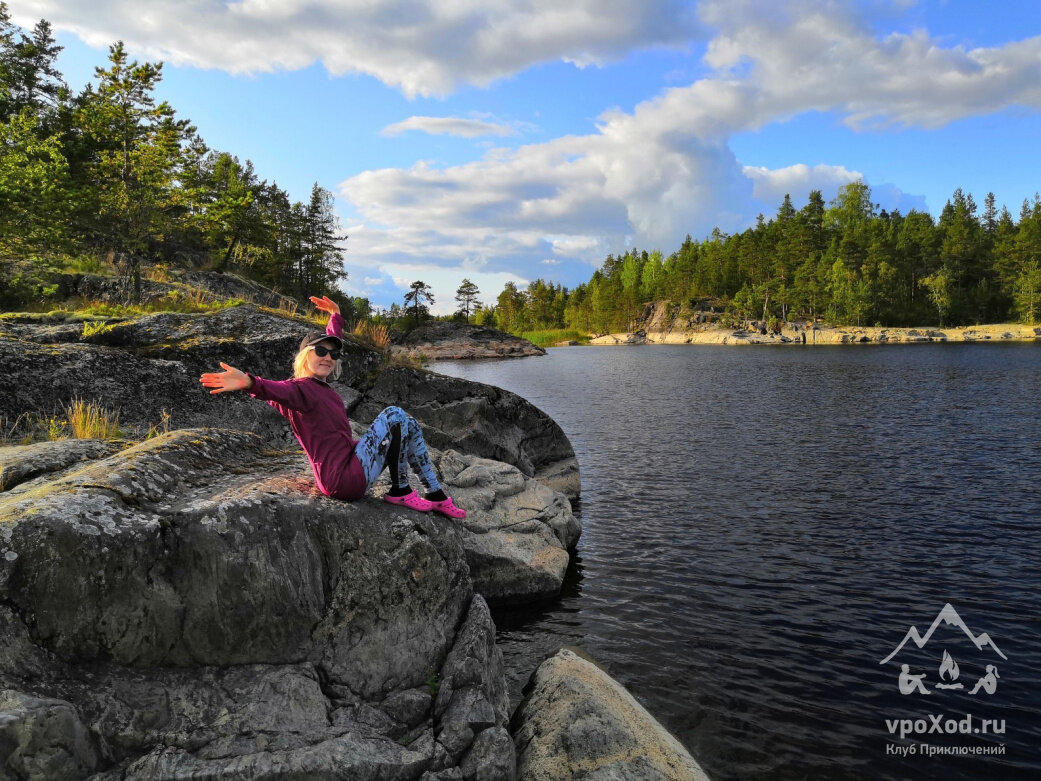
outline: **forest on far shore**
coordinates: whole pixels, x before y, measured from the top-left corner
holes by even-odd
[[[733,323],[756,320],[776,325],[787,321],[820,319],[835,325],[942,326],[1019,321],[1036,324],[1041,314],[1041,199],[1024,200],[1018,218],[996,207],[993,193],[986,196],[981,214],[972,196],[956,190],[936,221],[928,212],[886,212],[872,202],[870,188],[860,180],[844,185],[829,204],[816,189],[799,210],[787,195],[772,219],[761,217],[753,228],[730,236],[717,230],[700,243],[688,236],[679,249],[669,255],[633,249],[620,256],[609,255],[588,281],[570,290],[540,278],[522,291],[509,282],[493,304],[478,310],[476,321],[516,333],[553,329],[569,329],[589,333],[629,331],[649,301],[668,301],[680,308],[707,301]]]

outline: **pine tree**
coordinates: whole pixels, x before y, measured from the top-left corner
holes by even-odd
[[[223,271],[233,259],[244,258],[249,262],[269,236],[262,206],[262,196],[266,183],[258,181],[251,161],[241,164],[238,158],[226,153],[213,152],[205,160],[199,187],[200,203],[196,206],[194,220],[205,236],[207,246],[211,249],[216,270]]]
[[[187,121],[175,119],[173,110],[165,101],[156,105],[153,93],[162,76],[162,64],[130,62],[121,41],[110,47],[109,69],[96,68],[97,89],[90,86],[77,99],[77,119],[89,139],[91,153],[79,200],[84,204],[83,220],[88,226],[88,238],[114,258],[126,284],[124,298],[136,301],[140,298],[140,266],[142,259],[170,229],[175,188],[181,164],[181,146],[195,131]]]
[[[418,280],[411,283],[409,291],[404,296],[405,309],[412,314],[416,327],[420,324],[421,319],[426,317],[428,313],[427,303],[433,304],[434,300],[431,287],[422,281]]]
[[[476,284],[465,277],[457,289],[455,299],[460,304],[458,311],[462,315],[468,324],[471,311],[475,311],[481,306],[481,302],[477,298],[480,292]]]
[[[512,333],[517,333],[520,329],[521,321],[525,304],[524,294],[519,291],[514,282],[509,281],[504,284],[503,290],[496,299],[496,316],[500,329]]]
[[[340,235],[340,224],[334,209],[332,193],[315,183],[312,188],[311,196],[305,211],[305,228],[303,274],[300,281],[302,286],[298,294],[302,296],[313,290],[332,292],[337,281],[347,277],[343,267],[343,252],[339,243],[346,239],[346,235]]]
[[[68,175],[68,165],[61,148],[60,139],[55,135],[40,137],[39,120],[26,108],[5,122],[0,122],[0,195],[0,254],[20,255],[47,254],[63,245],[66,238]]]
[[[31,37],[23,34],[11,22],[7,4],[0,1],[0,121],[6,121],[28,108],[41,121],[41,125],[49,131],[61,103],[67,94],[67,89],[56,66],[56,60],[63,47],[56,45],[49,22],[41,19],[34,28]]]

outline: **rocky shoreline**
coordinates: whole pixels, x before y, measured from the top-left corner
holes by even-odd
[[[522,338],[491,328],[454,322],[435,322],[415,329],[400,337],[395,336],[390,348],[392,354],[401,355],[420,360],[462,360],[531,357],[545,354],[545,350]]]
[[[557,597],[582,529],[569,504],[580,493],[580,476],[572,447],[557,424],[520,397],[496,388],[389,364],[384,355],[348,337],[340,393],[353,419],[363,424],[385,404],[402,404],[424,425],[433,461],[449,491],[470,513],[463,523],[406,511],[380,501],[381,485],[360,502],[337,502],[315,492],[309,465],[277,413],[243,396],[210,397],[198,387],[198,375],[221,360],[267,377],[284,377],[305,323],[245,304],[210,314],[154,314],[92,326],[25,316],[0,319],[0,420],[53,415],[73,398],[91,399],[120,412],[120,426],[144,442],[69,440],[0,446],[0,776],[16,779],[389,779],[473,781],[567,779],[596,769],[597,777],[703,779],[696,761],[614,682],[562,652],[539,668],[541,676],[598,682],[566,693],[533,680],[524,703],[512,713],[489,605],[527,604]],[[587,717],[545,720],[550,704]]]
[[[1029,341],[1041,339],[1041,327],[1018,324],[998,324],[945,328],[854,327],[832,327],[809,324],[787,324],[778,333],[768,332],[766,328],[727,328],[714,326],[693,330],[682,329],[608,334],[589,341],[592,346],[609,346],[627,344],[706,344],[729,345],[766,344],[830,345],[843,344],[882,344],[946,342]]]

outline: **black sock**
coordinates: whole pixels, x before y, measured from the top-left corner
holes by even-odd
[[[390,474],[392,486],[389,492],[390,496],[404,496],[411,492],[406,476],[399,476],[398,461],[401,437],[399,424],[394,424],[391,428],[391,440],[387,454],[387,464]]]
[[[437,490],[437,491],[427,494],[425,498],[429,501],[437,502],[444,501],[448,498],[442,489]]]

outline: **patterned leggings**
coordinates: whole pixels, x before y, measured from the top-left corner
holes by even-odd
[[[355,452],[364,470],[367,486],[371,485],[388,465],[388,457],[392,457],[393,430],[396,425],[400,432],[400,443],[397,449],[396,473],[391,469],[392,476],[396,476],[397,488],[406,488],[408,484],[408,465],[410,464],[430,493],[440,490],[441,486],[435,474],[419,424],[401,408],[392,406],[384,409],[373,421],[368,430],[357,443]]]

